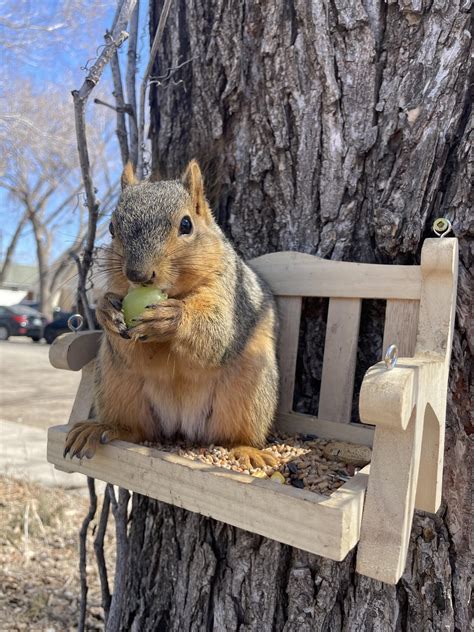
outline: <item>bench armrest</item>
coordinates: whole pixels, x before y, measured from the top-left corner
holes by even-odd
[[[412,358],[399,359],[394,370],[387,370],[383,362],[371,367],[364,377],[359,402],[361,419],[365,422],[376,425],[368,486],[362,520],[357,562],[357,571],[363,574],[393,584],[397,582],[405,567],[414,509],[436,512],[441,500],[447,377],[446,362],[438,356],[419,354]]]
[[[370,368],[365,375],[362,383],[359,402],[360,417],[362,422],[395,430],[405,430],[409,422],[414,406],[422,400],[429,402],[442,417],[444,411],[440,410],[444,402],[439,401],[446,391],[446,382],[447,378],[444,361],[425,355],[420,355],[413,358],[402,358],[397,361],[396,367],[392,370],[387,370],[384,362],[380,362]]]
[[[55,340],[51,346],[49,354],[50,363],[56,368],[76,371],[80,370],[97,356],[101,337],[103,332],[101,331],[84,331],[86,332],[67,333],[62,335]]]

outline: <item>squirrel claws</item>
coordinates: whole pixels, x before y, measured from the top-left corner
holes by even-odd
[[[72,460],[75,456],[79,459],[85,458],[89,459],[93,457],[102,434],[104,434],[104,425],[94,421],[89,422],[80,422],[74,425],[69,432],[66,438],[65,448],[63,453],[64,459],[69,454]]]
[[[110,304],[113,306],[115,310],[120,311],[122,310],[122,299],[118,296],[111,293],[107,293],[106,297]]]
[[[109,292],[100,300],[96,310],[97,317],[99,322],[105,331],[126,340],[130,340],[131,336],[124,320],[124,316],[121,310],[122,308],[122,299],[119,295]]]
[[[107,444],[117,439],[135,441],[138,439],[137,435],[128,429],[123,427],[119,428],[95,421],[88,422],[80,422],[72,427],[66,438],[64,453],[64,459],[69,453],[71,459],[75,457],[80,459],[85,458],[89,459],[94,456],[99,444]]]
[[[134,341],[143,342],[163,342],[175,335],[182,320],[183,306],[183,302],[173,299],[167,299],[156,305],[148,305],[145,312],[139,317],[135,319],[133,327],[129,329],[129,333]]]
[[[248,469],[251,467],[262,468],[268,465],[274,467],[277,463],[277,459],[267,452],[250,446],[238,446],[230,450],[232,456],[239,461]]]

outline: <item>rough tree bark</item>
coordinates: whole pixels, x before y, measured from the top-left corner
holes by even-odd
[[[472,340],[469,324],[471,267],[469,199],[472,162],[469,151],[472,129],[469,95],[469,3],[458,0],[320,0],[244,0],[232,4],[223,0],[177,0],[173,5],[154,75],[193,59],[152,90],[152,136],[154,160],[161,173],[175,177],[193,155],[205,163],[209,192],[219,221],[245,258],[280,249],[300,250],[335,259],[391,263],[418,263],[422,240],[429,235],[432,222],[438,215],[450,218],[460,242],[461,257],[458,304],[449,394],[443,507],[436,516],[416,513],[406,571],[396,588],[354,574],[354,553],[339,564],[140,496],[134,496],[130,528],[130,554],[121,626],[123,630],[310,631],[468,630],[469,569],[468,510],[471,484],[467,459]],[[297,406],[302,410],[314,409],[321,368],[320,306],[308,300],[301,341]],[[362,328],[358,373],[379,358],[382,307],[367,303]],[[153,32],[163,0],[151,0]]]

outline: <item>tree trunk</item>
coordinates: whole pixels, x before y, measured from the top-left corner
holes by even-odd
[[[37,216],[38,211],[31,211],[29,214],[29,218],[31,222],[35,241],[38,270],[38,310],[51,316],[52,309],[47,300],[48,296],[47,287],[48,267],[47,263],[48,259],[47,252],[48,248],[41,223]]]
[[[6,252],[2,265],[0,272],[0,285],[4,282],[10,269],[12,263],[12,259],[19,239],[21,235],[25,225],[28,219],[28,212],[26,211],[20,218],[17,225],[14,233],[11,239]]]
[[[226,2],[222,0],[176,1],[172,8],[155,76],[192,59],[152,90],[152,138],[154,163],[161,173],[175,177],[193,155],[204,164],[209,194],[219,221],[241,254],[248,258],[275,250],[300,250],[336,260],[418,264],[421,246],[436,216],[449,217],[460,242],[461,255],[459,289],[448,407],[443,506],[436,516],[416,513],[405,575],[395,588],[355,574],[355,553],[336,563],[135,494],[130,527],[130,553],[121,623],[123,630],[308,631],[468,630],[468,504],[471,485],[467,463],[471,340],[467,337],[470,311],[469,184],[472,173],[468,150],[471,133],[468,87],[470,41],[468,3],[456,1],[292,0]],[[298,370],[297,408],[309,412],[316,407],[322,355],[321,328],[306,325],[322,318],[321,301],[306,301]],[[358,379],[369,364],[380,359],[383,305],[365,301],[358,361]],[[163,0],[151,0],[153,32]]]

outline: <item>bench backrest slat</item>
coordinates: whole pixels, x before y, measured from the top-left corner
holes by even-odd
[[[413,300],[399,300],[389,299],[386,305],[385,323],[383,341],[383,348],[382,352],[384,355],[389,345],[396,344],[398,348],[398,355],[401,357],[414,357],[418,325],[419,301]]]
[[[280,331],[278,348],[278,352],[280,375],[280,386],[279,409],[284,412],[289,412],[293,410],[293,399],[298,349],[300,323],[302,302],[302,298],[298,296],[290,297],[277,297]]]
[[[329,297],[381,299],[421,299],[421,271],[419,266],[385,265],[343,262],[327,260],[308,254],[293,252],[279,252],[261,256],[249,262],[250,266],[267,280],[276,296]]]
[[[318,418],[343,423],[349,423],[351,419],[352,401],[358,341],[362,299],[352,298],[331,298],[329,303],[324,352],[322,377],[320,393]]]

